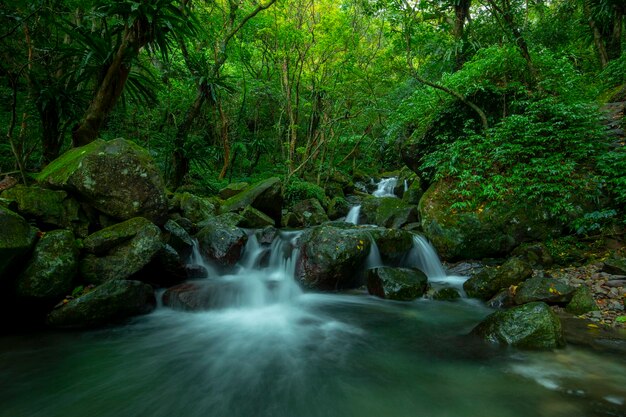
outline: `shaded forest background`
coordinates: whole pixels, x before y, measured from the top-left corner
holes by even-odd
[[[584,205],[584,213],[568,220],[572,230],[584,234],[624,227],[626,196],[626,157],[623,132],[618,126],[624,115],[605,103],[626,102],[625,3],[621,0],[462,0],[452,1],[366,0],[215,0],[17,1],[0,5],[0,124],[4,138],[0,143],[0,176],[11,175],[23,182],[65,150],[99,139],[128,138],[149,149],[172,190],[184,186],[202,194],[212,194],[231,181],[253,181],[277,175],[284,179],[288,193],[319,194],[333,175],[365,178],[407,166],[421,177],[423,189],[437,181],[449,181],[452,210],[476,210],[512,197],[520,205],[539,204],[555,216],[571,217],[573,203]]]

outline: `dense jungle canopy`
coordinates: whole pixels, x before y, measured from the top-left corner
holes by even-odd
[[[316,194],[335,173],[366,177],[407,166],[420,176],[424,190],[435,181],[447,182],[453,210],[478,210],[513,196],[518,205],[541,204],[552,216],[569,218],[571,230],[586,233],[623,225],[626,196],[626,157],[622,130],[609,131],[615,115],[605,103],[626,102],[625,3],[621,0],[342,0],[45,0],[27,1],[17,0],[0,4],[0,124],[4,138],[0,143],[0,172],[30,183],[30,176],[69,148],[86,144],[96,139],[127,138],[150,150],[172,190],[184,185],[210,194],[230,181],[250,181],[278,175],[285,179],[288,193]],[[583,214],[571,215],[573,204],[584,207]]]

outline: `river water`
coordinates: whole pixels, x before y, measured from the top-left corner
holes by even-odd
[[[524,352],[487,346],[465,335],[491,311],[478,302],[464,298],[455,302],[438,302],[425,299],[402,303],[377,299],[359,291],[348,294],[302,293],[293,279],[296,233],[283,233],[270,245],[262,246],[251,236],[240,266],[230,274],[214,278],[239,283],[241,295],[225,301],[221,309],[203,312],[183,312],[161,307],[150,315],[138,317],[120,326],[85,332],[48,332],[0,337],[0,416],[19,417],[379,417],[583,417],[626,415],[626,361],[622,358],[598,354],[570,347],[556,352]],[[460,286],[461,277],[447,277],[425,241],[416,237],[414,251],[406,258],[409,263],[425,263],[434,285]]]

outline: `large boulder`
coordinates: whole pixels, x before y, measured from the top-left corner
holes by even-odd
[[[211,218],[216,214],[217,210],[215,205],[207,199],[187,192],[174,194],[170,202],[172,210],[177,211],[185,218],[190,220],[194,223],[199,223]]]
[[[359,273],[362,269],[370,251],[371,245],[371,239],[366,231],[358,228],[339,227],[329,224],[310,228],[302,234],[298,240],[300,248],[300,255],[297,261],[296,272],[296,277],[302,286],[306,288],[330,291],[345,289],[356,288],[363,284],[363,279]]]
[[[67,192],[60,190],[51,190],[36,186],[30,186],[16,185],[2,193],[2,198],[6,199],[14,203],[18,212],[29,219],[36,221],[39,227],[43,230],[48,230],[62,228],[72,229],[77,236],[87,236],[88,226],[88,222],[77,201],[68,196]]]
[[[177,251],[181,258],[185,260],[192,254],[194,243],[193,239],[185,229],[175,220],[168,220],[168,222],[164,225],[165,239],[170,246]]]
[[[400,228],[405,225],[410,223],[417,222],[419,218],[417,206],[411,205],[400,199],[393,197],[375,197],[371,196],[363,199],[360,216],[360,223],[373,224],[383,227],[390,228]]]
[[[37,243],[31,259],[27,262],[25,270],[21,273],[16,282],[16,292],[19,297],[45,302],[52,302],[57,301],[72,290],[74,280],[78,270],[78,249],[73,233],[68,230],[56,230],[45,233]]]
[[[239,182],[237,183],[231,183],[226,186],[218,192],[219,197],[224,200],[232,197],[242,192],[249,187],[249,184],[245,182]]]
[[[247,228],[251,228],[256,229],[265,227],[270,226],[275,226],[275,221],[270,217],[258,210],[250,206],[247,206],[240,215],[244,218],[239,224],[241,226]]]
[[[409,252],[413,249],[414,241],[414,235],[406,230],[396,229],[390,229],[375,227],[371,227],[367,228],[364,228],[374,240],[376,244],[382,259],[386,264],[397,265],[401,264]]]
[[[222,266],[232,266],[240,259],[247,239],[247,234],[240,228],[218,218],[205,222],[205,226],[200,230],[196,236],[199,244],[201,253],[206,259],[211,260]]]
[[[330,201],[328,208],[328,217],[332,220],[336,220],[347,215],[350,209],[350,204],[345,198],[341,197],[333,197]]]
[[[557,279],[546,277],[533,277],[519,284],[515,292],[514,300],[516,304],[523,304],[535,301],[541,301],[550,304],[561,304],[565,305],[571,301],[576,289],[568,284]]]
[[[106,282],[88,293],[70,301],[55,309],[48,316],[47,321],[50,326],[64,328],[91,328],[113,323],[134,316],[150,313],[156,306],[153,288],[149,285],[138,281],[120,280]]]
[[[262,181],[253,185],[236,195],[224,201],[220,209],[221,213],[242,211],[246,206],[251,206],[270,216],[279,225],[282,217],[283,198],[281,188],[282,186],[279,178],[274,177]]]
[[[497,311],[489,316],[472,330],[472,334],[476,335],[490,342],[502,345],[508,345],[528,349],[550,349],[562,347],[566,344],[559,319],[545,303],[534,302],[502,311]]]
[[[474,210],[454,210],[449,207],[456,201],[451,190],[455,185],[448,181],[441,181],[432,185],[425,193],[420,201],[419,208],[423,232],[434,245],[442,259],[450,261],[468,259],[479,259],[489,257],[499,257],[507,255],[516,247],[526,241],[542,241],[551,236],[556,236],[562,233],[563,225],[539,207],[524,207],[522,210],[517,202],[500,202],[496,208],[479,207]]]
[[[317,199],[313,198],[297,202],[292,208],[292,212],[295,218],[295,222],[290,222],[287,226],[294,227],[309,227],[319,225],[330,220],[321,204]]]
[[[487,267],[474,275],[464,283],[463,287],[469,297],[487,300],[494,296],[501,290],[520,283],[532,276],[532,269],[529,264],[518,258],[512,258],[499,267]]]
[[[367,270],[367,287],[370,294],[381,298],[402,301],[410,301],[415,299],[424,295],[428,286],[427,277],[422,271],[412,268],[404,268],[379,267]]]
[[[599,309],[591,292],[587,287],[583,286],[577,288],[572,297],[570,301],[566,306],[566,311],[572,314],[581,315],[593,311],[599,310]]]
[[[164,224],[167,219],[168,206],[163,181],[149,153],[138,145],[120,138],[110,141],[97,140],[85,146],[72,149],[48,165],[38,176],[39,182],[53,188],[61,189],[74,193],[80,198],[101,212],[115,219],[124,220],[140,216],[146,218],[159,225]]]
[[[13,212],[1,206],[0,207],[0,278],[2,278],[9,266],[21,256],[30,250],[35,243],[37,232],[25,219]]]
[[[80,261],[80,273],[86,282],[92,284],[99,284],[111,280],[121,280],[129,278],[140,271],[151,262],[163,247],[160,229],[145,218],[135,218],[99,231],[87,237],[84,241],[84,246],[88,254]]]

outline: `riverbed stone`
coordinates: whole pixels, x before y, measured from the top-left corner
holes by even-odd
[[[79,198],[106,215],[119,220],[125,220],[136,217],[144,217],[159,225],[164,224],[167,219],[168,206],[165,191],[164,183],[148,151],[132,142],[120,138],[110,141],[96,140],[90,144],[70,150],[49,164],[37,177],[39,182],[49,187],[75,193]]]
[[[359,228],[338,226],[327,224],[309,229],[302,234],[298,240],[298,244],[301,249],[296,268],[296,278],[304,288],[332,291],[359,287],[363,282],[363,277],[359,274],[369,254],[371,245],[371,239],[367,232]]]
[[[560,280],[548,277],[537,277],[530,278],[519,284],[515,292],[514,300],[516,304],[523,304],[535,301],[542,301],[549,304],[565,304],[570,302],[576,289],[568,284]]]
[[[457,289],[449,287],[445,287],[439,289],[434,292],[432,298],[438,301],[453,301],[461,298],[461,295]]]
[[[86,294],[71,300],[50,312],[47,319],[48,324],[53,327],[66,328],[92,328],[114,323],[133,316],[150,313],[156,306],[153,288],[149,285],[138,281],[124,280],[114,280],[102,284]]]
[[[30,225],[25,219],[7,208],[0,206],[0,279],[4,278],[4,274],[11,265],[30,250],[36,242],[37,230]]]
[[[423,296],[428,286],[428,281],[426,275],[418,269],[412,268],[403,268],[379,267],[370,269],[366,272],[367,282],[367,287],[370,294],[381,298],[399,301],[410,301]]]
[[[82,277],[88,284],[100,284],[110,280],[122,280],[130,278],[148,265],[163,247],[161,232],[158,227],[145,219],[138,218],[127,221],[123,226],[117,225],[94,233],[95,237],[90,236],[84,240],[90,243],[88,254],[80,261],[79,268]],[[112,239],[107,239],[107,236],[112,236]]]
[[[532,269],[530,265],[524,261],[518,258],[512,258],[499,267],[486,267],[466,281],[463,285],[463,287],[469,297],[485,300],[489,300],[501,290],[513,285],[517,285],[532,276]]]
[[[268,226],[275,226],[275,221],[270,217],[264,213],[256,209],[251,206],[247,206],[240,215],[244,218],[239,224],[241,227],[255,229],[262,228]]]
[[[540,302],[533,302],[506,310],[496,311],[473,329],[471,333],[480,337],[489,342],[504,345],[513,346],[526,349],[552,349],[566,346],[560,321],[547,304]]]
[[[586,286],[581,286],[576,289],[573,295],[570,302],[566,306],[566,311],[572,314],[581,315],[593,311],[598,311],[599,309],[591,292]]]
[[[57,301],[72,290],[74,280],[78,270],[78,249],[75,238],[72,232],[68,230],[54,230],[44,234],[37,243],[32,256],[26,265],[25,270],[21,273],[16,282],[16,294],[21,297],[44,302]]]
[[[201,253],[207,259],[213,261],[222,266],[232,266],[240,259],[247,239],[247,234],[240,228],[218,218],[208,221],[196,236],[199,243]]]

